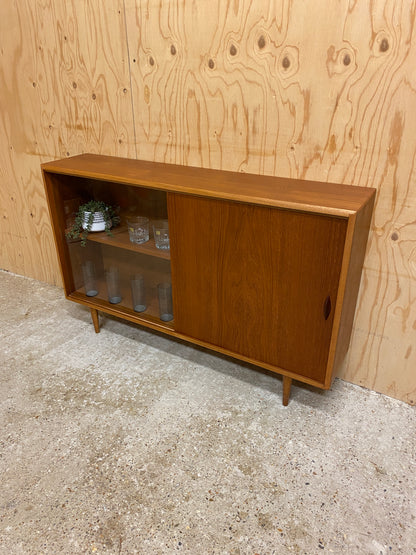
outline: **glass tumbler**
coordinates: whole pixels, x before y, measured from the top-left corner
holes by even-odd
[[[98,285],[96,277],[95,268],[94,264],[92,260],[86,260],[82,265],[82,270],[84,282],[85,292],[87,296],[96,296],[98,293]]]
[[[118,267],[113,266],[106,269],[106,275],[107,289],[109,302],[113,304],[117,304],[121,302],[122,298],[120,285],[119,272]]]
[[[157,287],[158,291],[159,309],[160,315],[160,319],[165,322],[173,320],[173,313],[172,292],[172,288],[170,283],[160,283]]]
[[[143,216],[136,216],[128,218],[127,222],[130,241],[133,243],[139,244],[147,242],[149,239],[149,219]]]
[[[132,276],[131,281],[131,289],[132,293],[133,309],[137,312],[141,312],[145,311],[147,307],[145,299],[145,290],[144,275],[137,274]]]
[[[155,243],[156,248],[163,250],[169,250],[170,246],[169,231],[168,220],[157,220],[153,222],[153,231]]]

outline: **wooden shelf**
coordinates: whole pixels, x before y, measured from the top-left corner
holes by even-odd
[[[126,225],[112,230],[112,235],[109,235],[105,232],[89,233],[88,237],[88,241],[92,241],[107,245],[112,246],[155,257],[167,260],[170,260],[170,251],[166,250],[156,249],[154,238],[150,238],[147,242],[140,244],[133,243],[130,241],[128,231]]]
[[[113,304],[98,295],[93,297],[87,296],[83,288],[70,293],[67,297],[69,299],[96,309],[113,315],[122,318],[127,319],[133,322],[145,325],[151,324],[151,328],[165,330],[165,329],[174,330],[174,320],[167,322],[162,321],[158,316],[158,309],[154,303],[150,303],[145,312],[135,312],[132,307],[127,306],[122,302],[118,304]]]

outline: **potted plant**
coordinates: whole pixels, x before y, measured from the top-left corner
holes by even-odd
[[[81,205],[76,213],[74,222],[66,234],[67,239],[81,239],[81,246],[85,246],[88,235],[91,232],[105,231],[108,235],[112,235],[111,231],[111,227],[116,225],[121,221],[115,210],[112,206],[100,201],[92,200]]]

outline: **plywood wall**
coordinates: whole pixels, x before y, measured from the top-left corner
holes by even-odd
[[[351,346],[342,373],[344,379],[416,404],[416,54],[415,1],[388,0],[327,2],[312,0],[105,0],[39,0],[3,2],[0,8],[0,267],[52,283],[60,282],[39,170],[39,162],[88,151],[205,167],[376,187],[378,191],[373,227],[367,253]]]
[[[18,273],[53,283],[61,283],[39,167],[40,162],[88,151],[125,156],[135,156],[135,147],[128,56],[123,1],[90,2],[78,0],[45,1],[20,0],[0,3],[0,172],[0,267]]]

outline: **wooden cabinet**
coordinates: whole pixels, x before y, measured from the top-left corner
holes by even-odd
[[[97,311],[103,311],[255,364],[284,376],[284,404],[288,402],[291,380],[294,379],[327,389],[348,348],[375,193],[374,189],[243,174],[131,160],[88,154],[44,164],[42,169],[67,298],[90,307],[96,331],[99,331]],[[77,241],[68,242],[65,235],[74,207],[89,199],[102,200],[120,206],[121,224],[109,235],[91,232],[85,248]],[[151,219],[168,218],[170,234],[170,251],[157,250],[153,238],[139,245],[130,242],[125,220],[133,211]],[[161,283],[172,285],[173,320],[165,321],[160,318],[158,288]],[[135,312],[131,289],[131,279],[138,274],[143,275],[146,294],[146,311]],[[105,273],[109,267],[118,269],[122,300],[116,304],[109,301]],[[87,260],[93,263],[97,277],[97,295],[87,296],[82,269]]]

